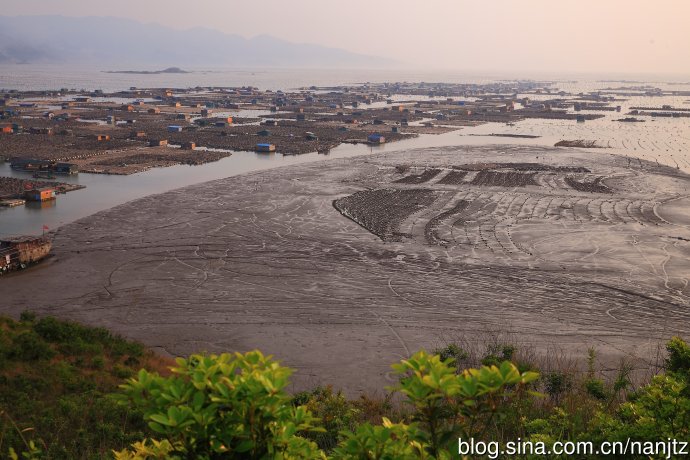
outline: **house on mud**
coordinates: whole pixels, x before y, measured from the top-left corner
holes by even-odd
[[[51,243],[47,238],[26,236],[27,237],[20,237],[8,238],[0,240],[0,275],[15,270],[25,268],[31,264],[36,263],[48,255],[51,248]]]

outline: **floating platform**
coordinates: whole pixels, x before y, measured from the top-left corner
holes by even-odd
[[[5,207],[15,207],[25,205],[26,200],[20,199],[4,199],[0,200],[0,206]]]

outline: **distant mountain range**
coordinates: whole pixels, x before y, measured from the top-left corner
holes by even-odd
[[[109,17],[21,16],[16,17],[0,16],[0,63],[67,63],[101,65],[106,67],[136,65],[157,66],[208,66],[257,67],[384,68],[397,64],[389,59],[353,53],[339,49],[310,44],[297,44],[266,35],[262,35],[249,39],[240,36],[200,27],[184,30],[179,30],[156,24],[145,24],[133,20]]]

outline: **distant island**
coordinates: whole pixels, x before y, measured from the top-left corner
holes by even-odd
[[[186,74],[191,72],[182,69],[178,67],[170,67],[162,70],[152,71],[141,71],[131,70],[109,71],[105,71],[105,73],[133,74]]]

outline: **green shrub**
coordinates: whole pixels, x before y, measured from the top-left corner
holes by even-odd
[[[492,344],[487,351],[486,356],[482,360],[482,365],[487,366],[498,365],[504,361],[510,361],[512,360],[516,350],[516,347],[512,345],[502,344]]]
[[[103,369],[105,365],[105,360],[103,356],[99,355],[99,356],[94,356],[91,362],[91,367],[94,369]]]
[[[667,370],[674,373],[684,373],[686,374],[690,372],[690,348],[680,337],[674,337],[668,342],[666,347],[668,354],[665,365]]]
[[[75,336],[74,331],[75,327],[70,323],[60,321],[52,317],[46,317],[40,319],[34,326],[34,330],[44,339],[50,342],[59,342],[68,340]]]
[[[362,459],[373,460],[422,459],[427,458],[425,447],[418,439],[419,435],[417,430],[412,426],[401,424],[394,424],[384,418],[381,426],[375,426],[367,423],[358,427],[355,432],[348,432],[344,434],[344,440],[334,451],[331,457],[334,460],[358,460]]]
[[[519,438],[551,445],[557,441],[663,441],[690,438],[690,347],[678,337],[667,343],[666,371],[631,393],[631,367],[623,361],[615,377],[605,378],[596,370],[596,352],[590,349],[586,373],[557,369],[543,375],[539,383],[551,399],[538,398],[534,391],[538,374],[506,359],[516,359],[516,347],[493,342],[482,355],[487,364],[477,369],[462,369],[455,360],[467,360],[466,351],[454,344],[439,350],[437,356],[421,351],[393,366],[399,382],[385,398],[348,401],[343,394],[325,386],[290,397],[285,391],[291,371],[257,351],[244,354],[198,355],[178,360],[171,377],[143,370],[128,380],[114,397],[105,395],[115,387],[114,380],[134,374],[129,366],[148,363],[144,348],[101,330],[29,315],[19,323],[0,317],[0,364],[6,362],[0,377],[0,456],[37,459],[105,458],[114,450],[130,447],[115,454],[122,460],[210,458],[249,459],[423,459],[436,460],[457,458],[457,438],[504,442]],[[397,396],[402,396],[402,409],[395,402]]]
[[[571,376],[563,372],[551,372],[543,376],[545,392],[558,404],[561,398],[564,394],[572,389],[572,381]]]
[[[133,446],[133,450],[118,452],[117,459],[156,458],[164,449],[166,457],[206,459],[222,457],[227,459],[266,458],[317,458],[319,454],[316,444],[296,435],[300,432],[318,431],[313,416],[302,406],[296,407],[291,404],[291,399],[284,391],[291,371],[256,351],[248,354],[193,355],[188,359],[177,359],[178,366],[173,369],[176,376],[166,378],[143,370],[123,386],[122,403],[140,408],[151,429],[168,442],[151,448],[147,442]]]
[[[112,371],[115,376],[120,379],[126,379],[132,377],[135,373],[132,369],[126,366],[118,365],[114,365]]]
[[[687,382],[673,375],[658,375],[653,378],[651,383],[637,393],[634,400],[622,404],[614,414],[600,413],[594,423],[593,438],[617,441],[624,441],[628,439],[647,441],[666,441],[670,439],[687,439],[690,435],[690,400],[687,389]]]
[[[14,338],[12,347],[9,349],[8,357],[13,360],[31,361],[44,360],[49,360],[55,355],[54,351],[50,348],[49,344],[42,339],[39,335],[32,331],[22,331]]]
[[[459,346],[454,343],[452,343],[440,349],[433,350],[433,354],[438,354],[443,362],[449,359],[453,359],[457,363],[467,360],[469,358],[469,354]]]
[[[595,378],[589,378],[584,382],[584,386],[587,394],[596,399],[602,401],[606,400],[609,396],[605,385],[603,380]]]
[[[468,369],[457,375],[453,360],[442,361],[439,356],[418,352],[409,359],[393,366],[394,370],[402,377],[397,390],[405,396],[408,402],[413,408],[413,420],[419,427],[419,437],[426,452],[434,457],[455,451],[458,438],[467,439],[471,438],[482,439],[496,419],[500,419],[504,410],[510,406],[511,401],[527,396],[526,385],[538,378],[538,374],[532,372],[520,373],[513,363],[506,361],[497,366],[484,366],[479,369]]]
[[[311,392],[303,404],[312,414],[320,420],[320,424],[324,431],[312,432],[303,433],[305,437],[316,442],[320,449],[331,450],[337,445],[340,437],[340,433],[345,430],[353,430],[356,428],[358,411],[354,407],[345,397],[341,392],[334,392],[331,386],[319,387]]]
[[[20,322],[22,322],[33,323],[36,319],[36,314],[32,312],[28,311],[22,311],[20,315]]]
[[[600,413],[594,424],[593,435],[606,440],[624,441],[629,438],[633,440],[666,442],[670,439],[685,440],[690,436],[690,375],[687,371],[690,367],[690,347],[680,338],[675,337],[666,345],[669,355],[667,359],[667,373],[655,376],[649,384],[643,387],[630,397],[629,401],[624,403],[612,414]]]

